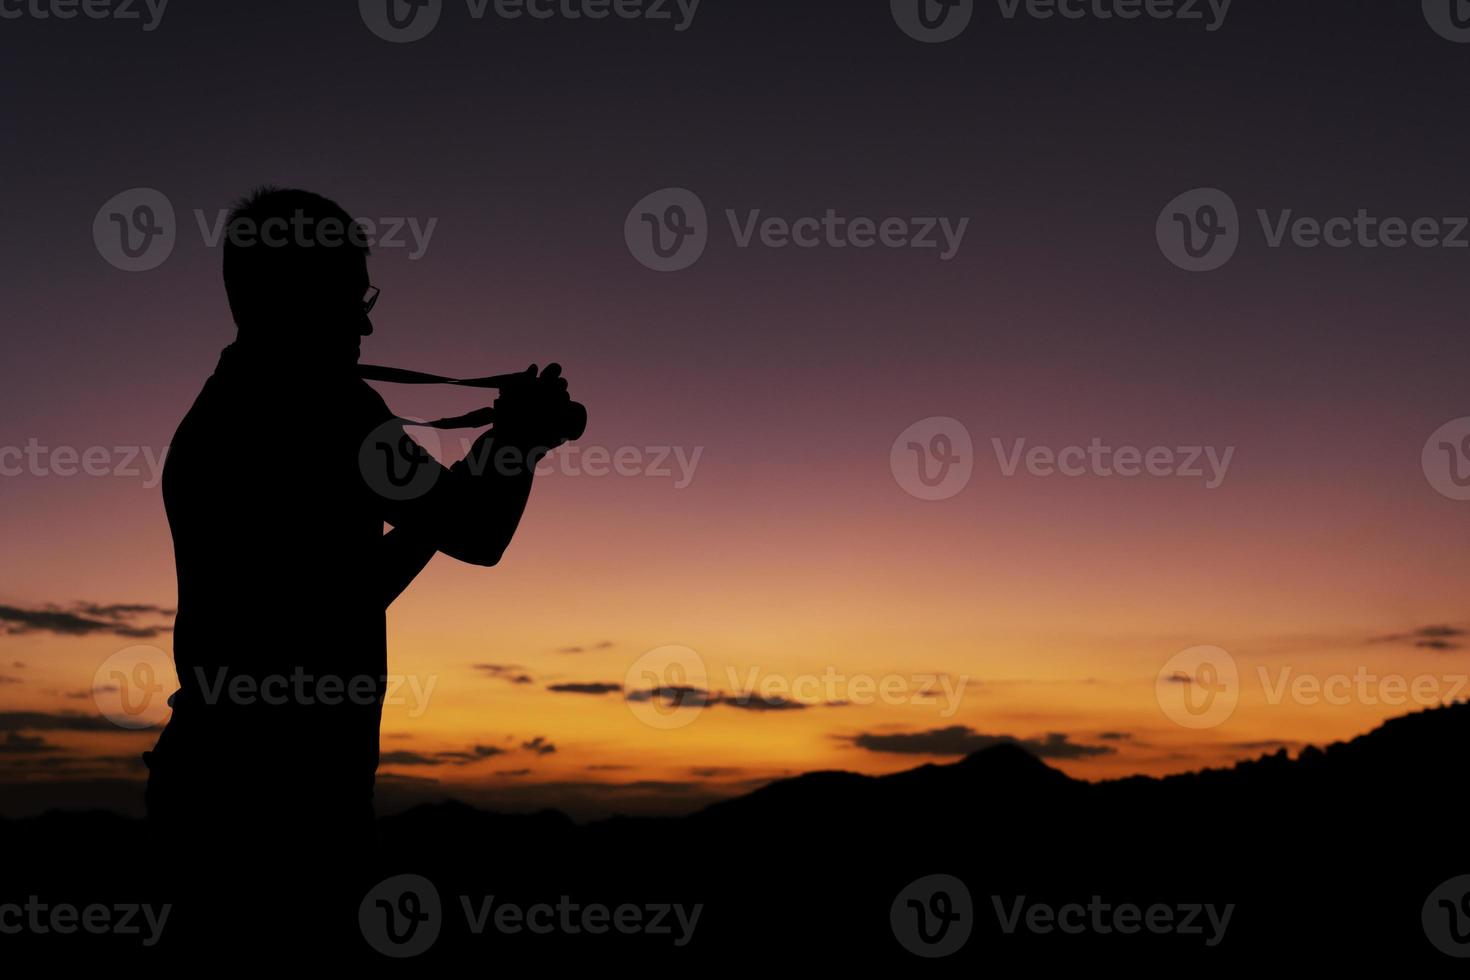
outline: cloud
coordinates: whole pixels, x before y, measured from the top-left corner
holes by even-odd
[[[522,743],[521,748],[539,755],[546,755],[556,752],[556,746],[548,741],[542,736],[538,736],[530,740]]]
[[[4,740],[0,742],[0,755],[9,755],[43,753],[47,753],[59,751],[58,747],[46,742],[42,736],[30,736],[12,731],[7,734]]]
[[[1119,741],[1130,740],[1133,733],[1113,731],[1106,731],[1098,734],[1096,738],[1109,741]]]
[[[1467,630],[1460,628],[1442,624],[1422,627],[1413,631],[1386,635],[1370,639],[1369,643],[1385,643],[1404,644],[1409,643],[1418,648],[1429,649],[1441,651],[1457,649],[1463,645],[1457,640],[1467,635]]]
[[[380,772],[376,776],[377,780],[410,784],[436,784],[440,781],[431,777],[389,772]]]
[[[456,765],[468,765],[495,756],[504,754],[507,750],[498,747],[481,745],[475,745],[471,749],[462,751],[442,751],[435,753],[435,757],[449,762]]]
[[[748,711],[775,711],[804,710],[812,706],[810,705],[778,696],[764,697],[750,693],[738,695],[723,695],[714,699],[711,704],[722,704]]]
[[[379,761],[380,765],[421,766],[436,766],[445,764],[444,759],[411,751],[400,750],[380,754]]]
[[[40,712],[0,712],[0,732],[49,730],[85,732],[138,733],[133,730],[121,728],[100,715],[86,715],[69,712],[50,713]]]
[[[619,692],[623,690],[622,684],[611,682],[590,682],[588,683],[565,683],[549,685],[546,690],[558,693],[569,693],[598,695]]]
[[[113,620],[144,616],[172,617],[176,615],[176,610],[149,604],[123,604],[119,603],[104,605],[89,603],[78,603],[75,607],[76,611],[92,616]]]
[[[429,753],[425,753],[406,750],[396,750],[380,754],[380,765],[409,766],[434,766],[449,765],[462,766],[476,763],[488,758],[505,754],[508,750],[500,747],[477,744],[470,748],[463,750],[446,750]],[[543,743],[542,739],[536,739],[536,743]],[[555,751],[554,745],[547,750]],[[529,748],[531,743],[527,743],[525,747]]]
[[[872,752],[950,756],[961,756],[999,745],[1015,745],[1042,759],[1076,759],[1116,753],[1116,749],[1109,746],[1084,745],[1071,742],[1068,734],[1050,733],[1039,739],[1024,739],[1013,736],[983,734],[965,726],[958,725],[913,733],[889,734],[863,733],[849,738],[856,747]]]
[[[645,702],[657,699],[667,701],[672,707],[703,707],[711,704],[711,693],[703,689],[685,685],[668,685],[641,691],[631,691],[626,694],[626,700],[636,702]]]
[[[15,684],[24,683],[20,678],[7,675],[0,675],[0,685]]]
[[[147,604],[114,604],[78,603],[69,608],[50,605],[37,609],[0,605],[0,633],[15,635],[43,633],[66,636],[79,636],[107,634],[136,639],[149,639],[172,631],[171,625],[138,624],[139,617],[168,618],[175,614],[173,610]]]
[[[494,774],[498,776],[517,777],[528,775],[532,770],[528,768],[508,770],[497,770]]]
[[[665,702],[671,707],[713,707],[722,705],[748,711],[763,712],[796,711],[809,709],[815,705],[786,698],[778,695],[762,696],[753,692],[734,694],[714,693],[701,688],[684,685],[673,685],[638,691],[629,691],[626,695],[627,700],[635,702],[645,702],[657,699]],[[847,702],[839,700],[825,703],[829,707],[843,707]]]
[[[71,700],[93,700],[98,693],[116,693],[121,689],[115,684],[101,684],[90,690],[71,691],[62,693],[62,697]]]
[[[611,648],[616,645],[611,641],[604,640],[588,646],[576,645],[559,648],[556,652],[564,654],[577,654],[595,650],[603,650]]]
[[[482,663],[473,665],[475,669],[486,673],[491,676],[516,684],[533,684],[533,678],[528,674],[524,673],[525,668],[519,665],[509,664],[501,664]]]

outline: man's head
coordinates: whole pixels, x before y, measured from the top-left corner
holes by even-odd
[[[365,262],[369,251],[362,226],[334,201],[303,190],[262,187],[241,200],[228,215],[225,232],[223,273],[229,303],[242,340],[264,347],[277,347],[297,358],[313,361],[356,360],[360,338],[373,332],[365,304],[371,290]]]

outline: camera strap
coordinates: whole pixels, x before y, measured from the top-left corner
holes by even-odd
[[[480,378],[460,379],[397,368],[374,365],[358,365],[358,375],[365,380],[390,383],[419,385],[440,384],[479,388],[500,388],[526,376],[522,374],[499,375]],[[492,408],[486,407],[458,416],[428,421],[403,419],[414,425],[441,429],[464,428],[476,428],[491,424],[494,413]]]

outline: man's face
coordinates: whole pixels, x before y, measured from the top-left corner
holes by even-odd
[[[314,288],[307,317],[301,332],[310,348],[311,357],[324,363],[357,362],[361,352],[360,339],[373,333],[373,326],[364,308],[364,301],[370,286],[365,255],[355,254],[343,266],[340,272],[321,282]]]
[[[352,359],[356,362],[361,352],[361,338],[372,335],[373,325],[365,308],[365,299],[371,285],[366,266],[366,256],[358,254],[354,261],[350,278],[350,283],[343,295],[343,336],[350,339],[353,354]]]

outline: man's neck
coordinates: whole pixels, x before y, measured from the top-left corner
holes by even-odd
[[[293,374],[324,374],[355,373],[355,363],[338,356],[332,356],[298,346],[285,345],[240,332],[223,353],[231,360],[263,372]]]

